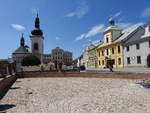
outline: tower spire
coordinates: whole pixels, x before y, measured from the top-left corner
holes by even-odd
[[[20,42],[20,46],[24,46],[25,45],[25,41],[23,36],[24,34],[22,32],[22,36]]]
[[[38,15],[38,11],[37,13],[37,16],[35,20],[35,28],[40,29],[40,20]]]
[[[39,18],[38,14],[38,10],[37,13],[37,18]]]
[[[36,35],[43,36],[43,33],[41,29],[40,28],[40,23],[39,14],[37,10],[37,14],[35,20],[35,27],[33,31],[31,33],[32,35]]]

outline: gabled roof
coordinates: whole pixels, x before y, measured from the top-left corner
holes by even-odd
[[[137,24],[135,25],[134,25],[124,30],[123,29],[123,34],[120,36],[115,40],[113,41],[125,41],[131,36],[136,33],[137,30],[140,29],[140,28],[142,24]]]
[[[139,27],[139,29],[131,36],[130,37],[125,43],[124,45],[126,46],[129,45],[133,44],[141,40],[142,35],[144,35],[145,29],[143,27]]]

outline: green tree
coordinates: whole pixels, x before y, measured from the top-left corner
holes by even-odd
[[[22,66],[33,66],[41,64],[40,59],[36,56],[32,54],[28,55],[27,56],[23,58],[22,62]]]

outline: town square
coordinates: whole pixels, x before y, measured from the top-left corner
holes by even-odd
[[[137,1],[109,0],[97,0],[93,1],[87,0],[65,0],[61,1],[57,0],[30,0],[15,0],[11,1],[7,0],[0,3],[0,15],[1,19],[0,24],[0,89],[0,113],[150,113],[150,6],[150,2],[141,0]]]

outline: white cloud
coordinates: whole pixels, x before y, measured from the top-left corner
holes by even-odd
[[[120,28],[125,29],[133,25],[132,23],[126,22],[119,22],[121,23],[116,23],[116,25]]]
[[[104,24],[100,24],[100,25],[95,26],[92,28],[91,29],[86,35],[85,37],[87,37],[85,38],[91,37],[103,32],[104,28]]]
[[[86,13],[87,15],[87,13],[89,9],[89,8],[86,1],[84,0],[83,0],[79,2],[79,5],[76,9],[76,10],[67,14],[66,17],[75,17],[80,18],[84,16]]]
[[[55,38],[57,41],[61,39],[60,37],[57,37]]]
[[[128,29],[130,27],[141,26],[145,24],[144,22],[139,22],[135,24],[133,23],[125,22],[127,23],[117,23],[116,25],[120,28],[124,29]]]
[[[19,31],[25,30],[25,27],[21,25],[17,24],[11,24],[11,27]]]
[[[86,38],[84,39],[91,37],[92,37],[104,32],[105,28],[105,25],[104,24],[100,24],[100,25],[95,26],[92,28],[86,33],[84,33],[80,35],[77,37],[76,36],[76,41],[80,40]],[[128,28],[134,26],[132,27],[136,26],[140,26],[144,24],[143,22],[136,23],[136,24],[128,22],[123,22],[121,23],[116,23],[116,25],[120,28],[124,30]],[[87,41],[92,41],[90,39]]]
[[[150,17],[150,7],[149,7],[145,9],[144,10],[142,13],[141,17],[144,18]]]
[[[76,36],[76,40],[80,40],[84,38],[87,38],[92,37],[103,32],[104,30],[104,24],[99,24],[101,25],[97,25],[93,27],[86,33],[84,33],[80,35],[77,37]]]

